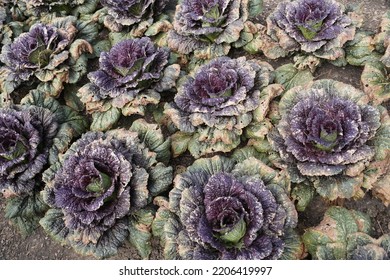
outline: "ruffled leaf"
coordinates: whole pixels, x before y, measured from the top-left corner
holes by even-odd
[[[323,220],[317,227],[311,228],[306,231],[303,236],[303,241],[308,251],[311,255],[313,259],[346,259],[349,253],[349,248],[352,244],[348,244],[350,238],[358,234],[367,234],[369,231],[371,226],[369,218],[363,213],[356,211],[352,211],[339,207],[331,207],[326,212]]]
[[[110,109],[104,112],[96,112],[92,114],[92,118],[93,120],[91,126],[91,130],[94,131],[104,131],[108,130],[115,125],[118,121],[121,115],[121,113],[120,109],[113,107],[110,108]]]
[[[40,219],[44,214],[48,208],[48,207],[43,201],[38,192],[36,192],[28,196],[20,197],[15,197],[8,200],[5,210],[5,218],[10,219],[12,223],[16,225],[21,233],[25,236],[31,234],[39,225],[38,223]]]
[[[310,70],[308,69],[300,71],[296,68],[295,68],[293,64],[287,64],[281,66],[275,70],[275,81],[280,84],[284,86],[285,90],[288,90],[294,87],[302,85],[306,85],[306,84],[314,79],[314,78]]]
[[[379,53],[374,52],[375,50],[373,39],[367,32],[357,32],[354,39],[346,44],[346,59],[349,64],[356,66],[364,66],[368,62],[374,61],[379,59],[380,57]]]
[[[373,103],[373,104],[378,105],[389,100],[390,98],[390,81],[387,69],[381,62],[378,61],[366,63],[361,77],[361,81],[363,85],[364,92],[369,96]]]
[[[155,211],[146,209],[135,212],[129,220],[129,235],[128,237],[130,244],[136,248],[142,259],[148,259],[150,254],[152,250],[151,243],[151,238],[152,236],[151,231],[151,227],[154,217]]]

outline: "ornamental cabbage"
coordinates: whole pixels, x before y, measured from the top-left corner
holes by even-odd
[[[173,137],[180,142],[186,139],[189,151],[196,158],[204,154],[221,151],[228,152],[240,145],[240,137],[243,133],[243,129],[251,123],[253,116],[253,111],[259,106],[261,90],[265,89],[273,80],[273,67],[267,63],[256,60],[248,60],[244,57],[234,59],[227,57],[221,57],[213,60],[199,68],[193,75],[189,75],[179,88],[173,103],[166,104],[165,111],[180,132]],[[179,154],[184,151],[176,151],[175,155]]]
[[[382,107],[375,107],[368,105],[369,100],[364,93],[347,84],[331,80],[319,80],[304,86],[295,87],[285,93],[279,104],[281,119],[274,130],[267,136],[274,150],[279,151],[280,161],[274,161],[282,168],[288,168],[293,182],[312,184],[320,195],[329,199],[358,197],[363,195],[361,188],[363,184],[363,172],[371,161],[383,159],[389,151],[389,143],[388,136],[389,124],[386,110]]]
[[[325,213],[324,218],[318,226],[307,229],[303,236],[303,240],[308,251],[311,255],[313,259],[326,260],[346,260],[388,260],[390,256],[390,236],[386,234],[377,239],[372,238],[369,234],[371,230],[371,222],[368,216],[358,211],[350,210],[340,207],[331,207]]]
[[[90,82],[81,88],[78,93],[81,100],[86,106],[87,112],[92,114],[94,121],[92,125],[92,130],[104,130],[110,128],[119,118],[120,112],[126,116],[134,114],[144,115],[147,104],[157,104],[160,99],[160,92],[170,89],[174,86],[180,71],[178,65],[172,65],[167,68],[169,53],[167,49],[156,47],[148,37],[143,38],[131,39],[122,41],[113,46],[109,52],[102,52],[99,59],[100,65],[100,69],[88,74]]]
[[[33,91],[22,100],[22,104],[0,109],[0,190],[6,198],[10,198],[6,210],[6,216],[14,220],[23,232],[28,233],[35,227],[34,222],[41,214],[39,209],[45,209],[44,204],[40,199],[38,193],[42,188],[41,173],[47,168],[49,164],[57,161],[58,153],[66,150],[72,138],[81,134],[87,128],[87,121],[70,108],[59,104],[56,100],[45,96],[45,94],[37,91]]]
[[[36,184],[35,180],[48,162],[49,152],[53,144],[53,140],[57,134],[58,124],[53,113],[49,110],[41,107],[33,106],[14,106],[11,108],[0,108],[0,188],[5,196],[20,195],[28,193],[32,191]]]
[[[169,32],[168,39],[168,46],[173,50],[183,54],[189,54],[195,51],[200,52],[211,47],[208,58],[226,55],[230,48],[230,44],[239,40],[240,36],[240,32],[244,29],[244,24],[248,18],[248,6],[251,1],[245,0],[182,0],[177,6],[173,26],[174,29]]]
[[[155,235],[162,237],[166,259],[278,259],[299,258],[301,251],[300,242],[293,230],[297,223],[297,213],[284,188],[283,180],[271,169],[255,158],[251,157],[239,163],[225,157],[215,156],[216,157],[196,160],[185,172],[175,177],[174,182],[174,187],[169,194],[169,204],[161,198],[155,201],[161,206],[157,213],[153,228]]]
[[[53,165],[43,176],[46,186],[42,193],[45,201],[50,207],[46,215],[40,222],[43,227],[49,234],[62,243],[72,246],[78,253],[103,258],[116,254],[118,248],[128,236],[133,245],[140,249],[141,257],[148,257],[150,250],[150,235],[145,220],[149,220],[152,213],[150,209],[145,208],[151,201],[152,197],[167,190],[172,181],[172,167],[166,167],[160,160],[169,161],[169,141],[164,140],[160,129],[141,120],[134,122],[130,130],[119,129],[106,132],[87,132],[77,141],[70,148],[61,158],[59,163]]]
[[[88,0],[90,1],[82,0],[52,0],[48,1],[40,0],[20,0],[20,2],[24,2],[26,10],[25,13],[30,15],[39,16],[45,13],[49,13],[51,14],[56,13],[60,15],[68,15],[72,14],[74,15],[79,13],[83,14],[92,13],[96,8],[98,4],[99,0]]]
[[[294,51],[302,51],[329,60],[335,60],[344,58],[344,54],[343,45],[348,41],[354,38],[357,22],[356,18],[357,16],[353,13],[346,14],[344,6],[333,0],[297,0],[290,2],[283,2],[278,5],[276,9],[267,19],[267,33],[271,39],[279,44],[280,52],[276,53],[271,50],[263,50],[266,55],[272,52],[272,58],[283,57]]]
[[[116,32],[121,31],[124,26],[131,26],[142,21],[149,21],[153,22],[153,18],[159,15],[168,3],[168,0],[127,0],[123,1],[107,0],[101,0],[102,5],[107,8],[108,14],[105,19],[105,25],[111,30]]]
[[[29,32],[22,34],[15,39],[13,43],[3,46],[0,58],[5,65],[6,76],[4,75],[0,85],[3,91],[10,93],[23,83],[27,84],[41,82],[38,87],[53,96],[58,96],[62,90],[64,83],[75,83],[79,80],[81,75],[86,72],[86,59],[83,53],[88,52],[92,53],[92,46],[86,41],[82,39],[74,40],[77,32],[75,25],[75,19],[67,18],[60,18],[53,21],[53,25],[47,25],[38,23],[32,26]],[[80,72],[80,75],[75,75],[75,72]],[[72,69],[73,65],[77,69]]]

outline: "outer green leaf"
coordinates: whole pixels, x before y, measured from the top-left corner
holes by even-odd
[[[151,243],[151,227],[154,217],[155,211],[148,209],[143,209],[138,211],[131,216],[129,220],[129,242],[136,248],[140,255],[142,259],[148,259],[150,254],[152,250]]]
[[[90,243],[86,244],[81,241],[81,236],[74,233],[67,239],[76,252],[83,255],[91,255],[97,258],[107,258],[116,254],[119,246],[125,241],[128,234],[128,223],[126,219],[119,220],[115,225],[104,233],[99,239],[97,243]]]
[[[38,192],[29,195],[24,197],[18,197],[10,198],[7,202],[5,213],[5,218],[10,219],[19,229],[21,233],[25,236],[31,234],[39,225],[38,223],[40,219],[44,214],[48,208],[48,207],[43,201]]]
[[[381,57],[378,53],[374,52],[375,48],[374,44],[373,39],[368,32],[361,31],[357,33],[352,41],[347,42],[346,47],[346,59],[349,64],[356,66],[364,66],[368,62],[377,60]]]
[[[172,151],[173,157],[175,157],[179,156],[187,150],[188,146],[193,134],[179,131],[177,132],[171,136],[172,146]]]
[[[341,207],[332,207],[327,210],[321,223],[316,227],[308,229],[303,236],[303,241],[308,251],[314,259],[346,259],[347,257],[348,246],[347,241],[349,237],[358,233],[366,234],[371,227],[369,217],[357,211],[351,211]]]
[[[245,147],[240,149],[236,149],[233,154],[231,158],[237,161],[238,162],[243,162],[243,161],[252,157],[256,158],[265,163],[269,163],[269,161],[267,155],[259,152],[253,147],[249,146],[247,146]]]
[[[98,37],[99,31],[99,25],[93,18],[92,20],[90,15],[85,15],[82,19],[77,21],[76,23],[76,27],[78,31],[76,37],[77,35],[77,39],[83,39],[87,41],[88,42],[92,42]],[[97,0],[92,0],[95,1],[99,1]],[[90,2],[92,1],[88,1],[86,2]]]
[[[270,110],[270,105],[272,100],[281,95],[284,89],[282,85],[276,84],[272,84],[264,88],[261,92],[260,99],[260,103],[253,113],[254,120],[258,122],[262,122]]]
[[[169,202],[167,198],[162,196],[159,196],[154,198],[153,203],[157,206],[159,207],[155,215],[155,217],[152,224],[152,230],[153,236],[155,236],[161,238],[165,238],[164,235],[164,226],[169,218],[175,217],[174,216],[174,214],[168,209],[169,205]],[[162,240],[162,244],[163,242],[165,240]]]
[[[285,260],[297,260],[301,258],[303,254],[304,250],[303,248],[303,244],[300,237],[295,230],[291,229],[288,229],[285,233],[283,240],[285,243],[284,250],[282,256],[278,259]]]
[[[171,140],[167,139],[165,140],[161,130],[159,126],[155,124],[151,124],[147,123],[144,119],[139,119],[134,121],[130,129],[138,133],[138,136],[141,141],[145,143],[148,148],[156,153],[156,159],[161,162],[168,163],[170,156],[170,152]]]
[[[315,193],[315,189],[311,186],[306,184],[299,184],[294,187],[293,188],[292,193],[292,197],[296,202],[296,207],[297,211],[304,211],[313,198]]]
[[[235,148],[240,144],[240,136],[236,133],[232,131],[215,129],[216,128],[205,127],[207,128],[199,128],[197,133],[193,134],[192,138],[188,144],[188,149],[194,158],[198,158],[205,154],[217,152],[229,152]],[[212,139],[211,141],[205,139]]]
[[[89,1],[85,1],[84,4],[80,5],[79,4],[73,12],[73,13],[77,15],[78,14],[83,15],[93,13],[98,5],[100,1],[98,0],[87,0]]]
[[[121,113],[120,109],[113,107],[110,108],[110,109],[104,112],[96,112],[92,114],[92,118],[93,120],[91,126],[91,130],[94,131],[104,131],[109,129],[116,124],[119,119],[121,115]]]
[[[279,67],[275,70],[276,78],[275,76],[275,81],[280,84],[284,86],[285,90],[288,90],[296,86],[302,85],[300,86],[302,86],[313,80],[314,78],[309,69],[304,70],[300,71],[296,68],[295,68],[293,64],[287,64]]]
[[[374,138],[371,140],[376,152],[375,159],[378,160],[382,160],[389,156],[390,152],[390,118],[387,111],[384,107],[380,106],[376,107],[378,108],[381,114],[381,125],[379,129],[377,131]]]
[[[245,136],[248,138],[260,139],[262,140],[266,138],[266,136],[268,133],[273,127],[273,126],[269,120],[267,119],[260,122],[252,122],[245,130]]]
[[[209,60],[218,57],[227,55],[230,49],[230,45],[228,44],[213,44],[201,49],[196,49],[194,52],[194,57],[198,59],[205,60]]]
[[[112,46],[110,41],[108,40],[101,40],[93,44],[93,55],[96,57],[100,57],[100,54],[103,52],[108,52]]]
[[[328,176],[330,177],[322,176],[314,180],[314,186],[317,191],[321,196],[326,198],[330,200],[334,200],[338,198],[348,198],[357,197],[362,194],[360,194],[361,188],[363,184],[363,177],[361,176],[355,177],[351,177],[343,175],[337,175],[333,176]]]
[[[250,21],[246,21],[244,24],[244,29],[241,31],[239,40],[238,40],[232,44],[234,48],[239,48],[243,47],[247,45],[254,39],[254,35],[258,32],[258,28],[254,23]]]
[[[66,105],[75,110],[78,112],[80,112],[84,110],[85,109],[85,105],[80,101],[80,99],[77,95],[78,87],[74,85],[68,85],[65,89],[63,93],[63,97],[65,101]]]
[[[173,178],[173,170],[172,166],[168,166],[168,167],[161,163],[158,163],[157,165],[152,168],[149,172],[150,179],[149,186],[149,190],[152,196],[155,196],[162,193],[163,192],[168,190],[170,185],[171,185]]]
[[[69,234],[69,230],[65,225],[63,218],[64,218],[62,211],[58,209],[49,209],[46,213],[44,217],[39,221],[40,224],[47,233],[55,240],[59,242],[64,245],[65,243],[66,245],[66,239]]]
[[[248,4],[248,8],[249,16],[250,18],[258,16],[263,10],[263,0],[249,0]]]
[[[149,36],[147,37],[155,36],[161,32],[166,33],[171,29],[172,29],[172,24],[167,20],[162,20],[155,22],[148,28],[144,34],[144,36]]]
[[[175,214],[168,209],[169,205],[168,199],[164,197],[156,197],[154,200],[154,204],[159,206],[152,224],[152,229],[153,235],[160,238],[160,242],[162,247],[164,251],[164,259],[178,259],[177,244],[177,237],[179,233],[180,225]]]
[[[387,101],[390,99],[390,80],[388,71],[386,67],[381,62],[377,61],[371,62],[366,64],[362,73],[361,80],[363,87],[364,91],[370,98],[374,105],[377,105]]]
[[[175,218],[169,218],[166,223],[164,227],[165,236],[164,253],[164,258],[168,260],[180,259],[180,255],[184,255],[184,252],[185,248],[180,247],[179,248],[177,239],[181,237],[180,233],[181,227],[180,222]],[[179,249],[183,253],[178,253]]]

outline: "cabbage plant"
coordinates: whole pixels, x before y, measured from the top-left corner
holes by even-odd
[[[195,158],[217,151],[228,152],[240,145],[240,139],[244,129],[252,122],[254,110],[259,106],[261,92],[274,80],[273,69],[268,63],[253,59],[248,61],[244,56],[234,59],[227,57],[219,57],[200,67],[193,73],[184,78],[172,103],[165,105],[165,112],[180,131],[173,136],[178,145],[173,145],[174,154],[178,155],[188,149]]]
[[[333,61],[338,60],[343,60],[345,55],[343,48],[344,44],[354,38],[356,28],[360,23],[356,14],[351,12],[347,13],[343,5],[333,0],[296,0],[291,2],[283,2],[279,4],[273,13],[268,16],[267,21],[267,34],[272,41],[277,42],[278,52],[267,49],[263,50],[266,55],[270,54],[271,58],[283,57],[293,52],[300,51],[325,59]],[[265,44],[265,48],[270,47],[275,48],[274,44]]]
[[[168,37],[168,46],[173,50],[183,54],[189,54],[193,52],[200,58],[204,59],[208,59],[228,54],[231,44],[239,40],[251,10],[257,12],[262,1],[254,0],[184,0],[179,2],[177,7],[173,24],[173,30],[170,31]]]
[[[77,31],[75,19],[71,18],[59,18],[54,20],[52,24],[43,24],[39,23],[32,26],[29,32],[23,33],[10,44],[3,46],[0,59],[5,64],[0,86],[4,92],[11,93],[18,87],[23,84],[28,85],[32,83],[37,84],[38,88],[46,92],[52,96],[58,96],[62,90],[65,83],[76,83],[87,70],[86,56],[83,54],[87,52],[92,53],[92,46],[84,39],[75,39]]]
[[[37,221],[46,208],[39,196],[39,192],[43,187],[41,173],[52,163],[58,161],[58,154],[67,149],[72,139],[85,131],[87,127],[87,120],[68,107],[61,105],[55,100],[38,91],[33,91],[22,100],[22,105],[14,105],[8,108],[0,108],[0,189],[3,195],[7,198],[6,217],[14,221],[24,233],[28,233],[37,226]]]
[[[55,14],[64,16],[67,15],[71,15],[86,14],[94,12],[100,0],[52,0],[48,1],[40,0],[20,0],[20,2],[23,2],[26,8],[25,13],[29,15],[40,16],[43,14]]]
[[[118,248],[126,238],[137,248],[143,258],[147,258],[151,251],[149,230],[153,215],[153,210],[147,207],[153,197],[167,190],[172,181],[172,167],[165,166],[161,161],[167,162],[169,158],[169,140],[164,140],[160,129],[155,125],[149,124],[141,119],[133,123],[129,130],[122,129],[112,130],[105,133],[99,132],[87,132],[65,152],[58,163],[53,164],[43,175],[46,186],[42,193],[44,200],[50,207],[45,216],[40,222],[44,229],[55,239],[74,248],[78,253],[103,258],[116,254]]]
[[[122,41],[113,46],[109,52],[102,52],[100,56],[99,63],[100,69],[89,73],[88,77],[91,82],[85,85],[79,90],[78,95],[86,107],[87,112],[91,114],[93,119],[92,130],[104,130],[108,129],[117,122],[121,113],[126,116],[137,114],[144,115],[147,104],[159,104],[161,91],[172,89],[180,72],[179,66],[175,64],[168,66],[169,50],[157,47],[147,36],[142,38],[132,39]]]
[[[137,24],[142,25],[141,22],[144,22],[145,25],[149,27],[153,23],[155,18],[160,14],[161,14],[168,2],[168,0],[128,0],[124,1],[106,0],[101,0],[101,4],[107,9],[107,15],[104,20],[107,27],[112,31],[116,32],[121,31],[125,27],[131,27]]]
[[[279,111],[281,119],[274,130],[267,136],[274,150],[278,152],[281,159],[274,162],[281,167],[289,170],[293,182],[298,183],[313,185],[320,195],[329,199],[359,197],[365,194],[360,190],[365,180],[363,174],[369,164],[387,158],[389,151],[389,122],[386,109],[369,105],[369,100],[364,93],[349,85],[332,80],[319,80],[303,86],[294,87],[285,93],[279,103]],[[371,188],[370,184],[365,184],[364,188]]]
[[[323,219],[319,225],[315,227],[307,229],[303,236],[303,240],[308,251],[313,259],[326,260],[388,260],[390,256],[390,236],[386,234],[377,239],[373,238],[369,235],[371,231],[371,222],[368,216],[358,211],[350,210],[340,207],[331,207],[326,212]]]
[[[297,213],[292,202],[289,198],[287,191],[285,178],[256,158],[250,157],[238,163],[234,159],[218,156],[210,158],[198,159],[182,173],[175,177],[173,189],[169,192],[169,202],[160,197],[155,202],[160,206],[153,224],[154,234],[161,237],[165,259],[200,259],[204,260],[225,259],[292,259],[299,258],[301,253],[301,245],[298,237],[292,229],[296,227],[297,221]]]

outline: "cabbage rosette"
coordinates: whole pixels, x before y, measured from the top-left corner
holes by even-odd
[[[30,16],[35,16],[39,17],[45,14],[55,14],[59,16],[74,15],[84,14],[82,15],[93,13],[99,4],[99,0],[52,0],[48,1],[42,0],[19,0],[24,3],[25,9],[25,13]]]
[[[253,112],[259,106],[261,91],[266,89],[273,80],[273,69],[268,63],[255,60],[248,60],[244,57],[234,59],[227,57],[221,57],[213,60],[197,69],[195,73],[184,78],[172,103],[165,105],[165,112],[180,131],[173,135],[173,142],[174,156],[178,155],[188,149],[193,156],[197,158],[205,154],[216,152],[228,152],[240,145],[240,138],[243,133],[244,128],[250,124],[253,118]]]
[[[178,3],[173,24],[173,29],[169,32],[168,39],[168,45],[172,50],[182,54],[189,54],[193,52],[198,58],[205,59],[209,59],[228,54],[232,43],[239,41],[242,34],[244,34],[244,28],[251,11],[257,12],[260,11],[261,1],[256,0],[252,1],[248,0],[185,0]]]
[[[104,24],[111,32],[118,32],[125,31],[125,27],[132,28],[131,34],[140,37],[144,34],[148,36],[152,36],[162,31],[166,32],[172,28],[172,24],[166,20],[158,20],[169,0],[128,0],[124,1],[106,0],[102,0],[101,3],[106,10],[107,14],[104,19]]]
[[[15,223],[24,234],[29,233],[37,226],[37,222],[47,208],[39,196],[39,192],[43,187],[41,173],[52,163],[56,162],[59,153],[67,149],[72,139],[85,131],[88,123],[85,118],[79,115],[69,107],[61,105],[55,100],[49,97],[45,97],[44,93],[34,90],[22,100],[21,105],[15,105],[8,108],[0,108],[0,189],[3,195],[7,198],[6,217]]]
[[[40,223],[45,230],[56,240],[73,247],[77,253],[88,255],[92,255],[98,258],[105,258],[116,254],[118,248],[127,238],[139,251],[141,257],[147,258],[151,251],[150,238],[150,224],[153,218],[153,210],[147,207],[153,197],[167,190],[172,181],[172,167],[166,167],[160,160],[167,162],[169,158],[169,140],[164,140],[160,129],[155,125],[149,124],[142,120],[134,121],[130,130],[119,129],[106,132],[87,132],[77,141],[73,144],[60,160],[44,173],[43,180],[47,183],[42,193],[44,200],[50,208]]]
[[[3,46],[0,58],[5,65],[2,71],[3,77],[0,81],[0,86],[3,92],[11,93],[18,87],[23,84],[28,85],[32,83],[37,85],[38,89],[46,92],[50,95],[56,97],[60,94],[63,89],[65,83],[76,83],[87,70],[87,60],[85,53],[92,53],[92,46],[84,39],[75,39],[77,31],[75,18],[56,18],[51,25],[38,23],[32,26],[29,32],[22,34],[15,39],[13,43]]]
[[[302,51],[315,56],[332,61],[345,59],[345,53],[343,49],[344,44],[348,41],[353,40],[356,29],[360,23],[358,17],[355,13],[351,12],[347,14],[343,5],[333,0],[297,0],[290,2],[284,2],[280,3],[272,14],[267,17],[267,34],[271,43],[264,43],[263,53],[271,58],[283,57],[293,52],[298,51]],[[279,51],[274,51],[276,47]]]
[[[155,235],[160,236],[164,247],[164,255],[166,259],[262,259],[298,259],[303,251],[298,237],[293,230],[297,223],[297,213],[292,202],[288,197],[285,178],[253,156],[238,163],[225,157],[215,156],[216,157],[196,160],[185,172],[176,176],[174,180],[174,187],[169,194],[169,202],[160,197],[154,202],[160,206],[153,224],[153,231]]]
[[[329,199],[360,197],[365,194],[360,187],[368,189],[372,187],[367,182],[366,175],[372,173],[372,168],[368,168],[370,163],[384,160],[388,155],[390,146],[389,136],[389,120],[386,109],[380,106],[374,107],[368,104],[369,100],[367,95],[351,86],[334,80],[318,80],[307,85],[292,88],[284,94],[279,104],[281,119],[274,130],[268,134],[268,138],[274,150],[278,151],[280,158],[274,162],[280,167],[288,169],[293,182],[313,185],[320,195]]]
[[[92,130],[106,130],[113,126],[118,120],[121,114],[127,116],[135,114],[144,115],[147,105],[152,104],[158,104],[160,100],[160,93],[166,90],[170,90],[175,86],[175,82],[180,72],[180,67],[176,64],[168,66],[169,50],[155,46],[149,38],[144,37],[137,39],[131,39],[122,41],[113,46],[109,52],[102,52],[99,61],[100,69],[88,74],[90,82],[81,88],[78,93],[81,100],[86,106],[87,112],[91,114],[93,119]]]

